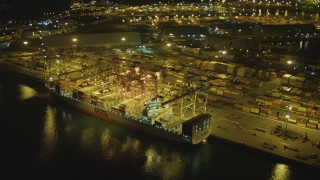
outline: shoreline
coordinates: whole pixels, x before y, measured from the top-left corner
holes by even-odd
[[[273,141],[265,137],[259,136],[261,135],[255,136],[249,134],[245,134],[246,138],[242,140],[238,138],[245,133],[240,129],[234,128],[234,124],[225,124],[221,127],[216,125],[215,122],[219,120],[213,120],[213,129],[210,138],[215,138],[232,143],[240,145],[243,147],[248,148],[257,152],[267,153],[267,154],[289,161],[293,162],[297,162],[302,165],[306,165],[315,168],[320,168],[320,160],[310,161],[301,159],[296,157],[296,153],[290,151],[279,146],[282,144],[278,141],[277,147],[273,149],[267,149],[262,147],[261,141],[257,141],[257,137],[259,140],[270,141],[266,143],[269,143]],[[15,65],[10,68],[7,67],[11,66],[7,63],[6,64],[0,63],[0,71],[6,73],[11,74],[22,80],[27,80],[31,83],[34,83],[38,85],[42,85],[46,82],[42,78],[29,75],[22,72],[26,72],[31,69],[27,67],[20,67],[22,66]],[[41,73],[41,71],[32,69],[35,73],[33,74]],[[25,71],[19,71],[19,69],[23,69]],[[230,133],[231,130],[234,133]],[[277,142],[272,142],[275,143]]]

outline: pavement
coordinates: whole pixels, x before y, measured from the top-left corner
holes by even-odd
[[[209,108],[209,113],[212,114],[213,119],[212,124],[213,128],[211,136],[230,141],[250,147],[285,158],[305,164],[313,166],[320,167],[320,146],[318,146],[320,139],[320,133],[319,131],[306,128],[291,124],[287,124],[287,132],[285,129],[285,123],[281,122],[281,121],[246,113],[236,111],[231,108],[233,107],[220,107],[222,108],[212,107]]]

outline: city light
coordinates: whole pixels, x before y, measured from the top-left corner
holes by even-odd
[[[319,9],[311,0],[306,1],[246,0],[233,1],[221,0],[201,0],[193,3],[185,2],[179,3],[172,0],[142,5],[127,3],[121,5],[107,1],[87,4],[81,1],[73,1],[69,8],[56,12],[41,12],[41,17],[30,18],[23,14],[14,21],[3,22],[0,34],[0,47],[1,51],[0,66],[28,77],[26,81],[36,80],[45,85],[50,93],[50,98],[59,98],[71,105],[76,106],[74,110],[60,106],[58,101],[52,104],[36,103],[35,106],[48,106],[47,114],[44,108],[35,108],[46,119],[40,124],[44,127],[37,133],[45,136],[44,141],[55,140],[54,118],[66,117],[74,111],[79,110],[101,119],[122,124],[141,131],[147,136],[154,135],[165,139],[194,144],[202,144],[199,153],[192,153],[189,158],[178,158],[182,166],[181,175],[177,174],[177,168],[170,169],[176,165],[172,160],[176,153],[146,151],[141,145],[134,156],[144,163],[133,163],[137,166],[130,169],[153,171],[137,173],[157,179],[186,179],[185,170],[194,171],[194,176],[206,174],[198,162],[211,163],[212,159],[208,155],[214,144],[205,138],[213,136],[277,155],[295,161],[320,166],[320,136],[317,136],[320,128],[320,74],[318,46],[320,38]],[[113,131],[101,132],[101,124],[89,122],[91,118],[76,118],[77,121],[62,121],[61,132],[77,131],[74,139],[80,139],[81,148],[90,148],[84,153],[96,155],[100,147],[108,159],[99,158],[107,162],[117,160],[126,163],[117,157],[129,152],[132,145],[137,139],[147,145],[151,142],[157,148],[167,146],[162,142],[145,140],[143,136],[134,136],[130,133],[124,137],[114,139]],[[290,163],[286,166],[279,164],[272,169],[260,168],[266,171],[264,177],[283,179],[296,177]],[[39,147],[29,154],[43,155],[60,158],[56,151],[64,151],[59,145],[69,145],[63,138],[64,133],[59,133],[59,139],[66,143],[43,143],[44,154]],[[48,95],[40,92],[32,94],[25,87],[20,94],[34,102],[33,95],[42,98]],[[300,171],[306,179],[312,179],[309,172]],[[67,160],[78,159],[71,151]],[[149,166],[153,161],[158,163],[159,169]],[[18,108],[9,112],[29,113]],[[231,173],[230,179],[239,179],[238,174]],[[168,174],[164,174],[163,168],[173,170]],[[188,168],[191,161],[195,164],[195,169]],[[2,45],[8,42],[13,45],[9,48]],[[22,102],[33,108],[34,103]],[[249,174],[247,180],[258,176]],[[193,158],[199,154],[203,159]],[[51,160],[47,158],[40,158],[41,161]],[[165,157],[165,163],[158,161]],[[239,166],[239,172],[246,168]],[[38,10],[27,8],[34,13]],[[73,123],[69,128],[65,123]],[[172,162],[168,167],[166,162]],[[103,166],[107,163],[98,163]],[[256,163],[257,168],[262,166]]]

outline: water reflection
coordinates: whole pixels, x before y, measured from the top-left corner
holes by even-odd
[[[35,96],[36,95],[36,91],[32,88],[28,86],[24,85],[19,85],[18,88],[20,95],[19,99],[20,98],[22,100],[26,100]]]
[[[57,127],[54,110],[53,109],[51,106],[47,106],[44,119],[43,136],[43,145],[42,149],[44,154],[50,154],[54,151],[57,144],[58,135],[57,131]]]
[[[198,147],[191,147],[160,140],[156,138],[143,138],[146,136],[134,133],[129,130],[101,120],[88,116],[77,111],[68,110],[69,108],[59,104],[57,108],[56,118],[62,121],[57,121],[61,130],[59,148],[69,151],[66,156],[75,161],[80,165],[75,165],[75,168],[94,173],[99,173],[104,172],[108,175],[114,174],[118,174],[119,168],[121,172],[133,172],[133,177],[146,177],[150,179],[196,179],[199,177],[216,177],[221,178],[225,176],[232,180],[239,176],[249,177],[244,173],[244,167],[241,167],[248,157],[242,158],[236,155],[232,155],[234,150],[226,149],[231,146],[224,147],[212,140]],[[283,164],[271,165],[269,166],[260,166],[265,170],[263,176],[271,180],[284,179],[289,179],[292,175],[289,166]],[[54,140],[54,130],[52,133],[48,133],[47,138]],[[235,170],[230,174],[226,169],[236,167],[240,170]],[[257,160],[251,160],[249,164],[255,164],[260,163],[261,159]],[[48,107],[47,114],[55,114]],[[48,130],[55,128],[50,128],[49,121],[46,125]],[[90,164],[90,167],[86,166],[82,167],[83,164]],[[239,161],[234,162],[234,158],[239,158]],[[261,172],[256,172],[253,176]],[[51,146],[53,149],[58,147]],[[224,164],[232,164],[231,166]],[[251,165],[250,168],[255,168]],[[60,146],[67,146],[65,148]],[[73,164],[73,162],[68,163]]]
[[[292,179],[291,176],[291,172],[289,166],[284,164],[276,164],[274,167],[273,172],[272,170],[272,175],[270,179],[271,180],[287,180]]]
[[[182,154],[174,153],[170,154],[164,153],[158,153],[155,148],[156,147],[151,147],[147,149],[145,153],[146,159],[144,166],[144,173],[149,176],[152,175],[157,176],[162,178],[160,179],[178,179],[182,177],[185,172],[185,168],[186,169],[184,160],[181,155]]]
[[[80,138],[80,142],[82,149],[90,149],[91,146],[94,146],[95,142],[94,135],[95,132],[94,128],[87,128],[83,130]]]
[[[112,137],[108,129],[105,129],[102,133],[100,138],[101,144],[101,148],[102,154],[105,159],[110,159],[114,156],[115,152],[115,149],[112,147],[116,147],[113,145],[112,138]]]
[[[128,152],[132,154],[137,154],[140,150],[140,141],[136,139],[132,138],[128,136],[126,139],[126,141],[122,143],[122,147],[121,151],[124,152]]]

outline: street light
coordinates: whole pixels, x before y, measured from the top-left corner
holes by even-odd
[[[76,38],[74,38],[72,39],[73,45],[71,46],[76,47],[76,42],[79,40]]]
[[[26,50],[26,48],[27,44],[28,46],[28,41],[24,41],[23,43]]]
[[[290,117],[290,115],[286,115],[285,118],[286,116],[286,121],[285,132],[287,132],[287,126],[288,120]]]
[[[291,116],[287,114],[285,117],[286,117],[286,123],[285,132],[287,132],[287,126],[288,120],[290,117]],[[291,111],[292,110],[292,106],[287,106],[287,108]]]
[[[287,62],[288,66],[287,72],[289,72],[290,67],[293,63],[293,61],[292,60],[288,60]]]

